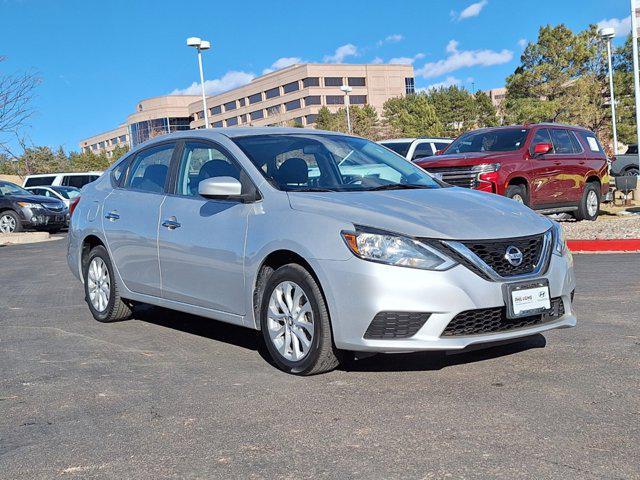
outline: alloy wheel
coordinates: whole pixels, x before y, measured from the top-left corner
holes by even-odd
[[[283,358],[290,361],[299,361],[306,357],[313,343],[314,331],[314,316],[308,297],[300,286],[290,281],[285,281],[276,286],[270,297],[267,315],[267,324],[269,336],[272,343]]]
[[[16,219],[9,215],[3,215],[0,219],[0,233],[11,233],[15,231],[16,227]]]
[[[598,209],[598,197],[596,191],[590,190],[587,195],[586,205],[587,207],[587,211],[590,217],[594,217],[597,213]]]
[[[94,309],[100,312],[105,311],[109,302],[111,287],[109,272],[105,262],[99,257],[95,257],[90,263],[87,276],[89,299]]]
[[[522,196],[519,194],[515,194],[510,198],[513,200],[521,204],[524,204],[524,200]]]

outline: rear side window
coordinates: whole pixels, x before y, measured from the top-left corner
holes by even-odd
[[[565,129],[551,129],[551,135],[554,148],[554,153],[559,154],[569,154],[576,153],[572,142],[570,132]]]
[[[418,144],[415,149],[413,154],[411,160],[415,160],[421,158],[428,157],[433,155],[432,147],[430,142],[423,142]]]
[[[75,187],[77,188],[81,188],[85,185],[91,182],[95,179],[93,175],[72,175],[74,176],[69,175],[63,177],[62,185],[67,186]]]
[[[45,185],[47,186],[52,184],[55,178],[55,176],[47,176],[43,177],[32,177],[27,179],[25,183],[25,187],[39,186],[43,186]]]
[[[133,161],[125,186],[127,188],[150,192],[161,193],[165,190],[165,185],[174,148],[174,144],[166,144],[147,149],[139,153]]]

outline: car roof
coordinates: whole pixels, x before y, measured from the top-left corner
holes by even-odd
[[[418,140],[429,141],[447,141],[452,142],[453,140],[452,138],[442,137],[434,137],[426,136],[424,137],[406,138],[402,138],[388,139],[382,140],[378,143],[411,143]]]

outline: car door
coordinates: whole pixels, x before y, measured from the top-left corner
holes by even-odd
[[[248,177],[229,153],[221,146],[212,141],[184,141],[178,158],[173,193],[167,196],[161,208],[161,223],[158,240],[160,265],[162,277],[162,294],[164,298],[231,314],[242,315],[246,313],[244,293],[244,249],[249,217],[253,211],[253,205],[234,200],[216,200],[204,198],[198,194],[198,183],[204,179],[214,177],[232,177],[241,181],[244,191],[252,186]]]
[[[131,159],[128,173],[122,186],[114,188],[103,202],[102,223],[111,257],[127,288],[134,292],[161,297],[160,270],[158,258],[157,241],[160,207],[165,197],[166,186],[168,182],[170,165],[175,146],[175,142],[167,142],[142,150]]]
[[[533,207],[548,206],[558,203],[557,196],[558,185],[557,187],[558,175],[561,173],[559,161],[555,160],[553,150],[546,154],[542,155],[534,156],[534,151],[535,145],[542,143],[547,143],[553,145],[549,129],[545,128],[539,128],[533,135],[532,141],[529,146],[529,151],[531,159],[531,204]]]
[[[574,203],[580,199],[583,191],[585,178],[582,172],[585,170],[584,152],[570,130],[563,128],[552,128],[550,131],[554,149],[553,155],[551,156],[555,164],[558,165],[558,171],[555,176],[555,199],[557,204],[563,204]]]

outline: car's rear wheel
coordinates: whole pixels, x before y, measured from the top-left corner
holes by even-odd
[[[115,280],[113,267],[107,251],[103,246],[100,245],[93,248],[90,252],[84,264],[84,274],[85,299],[94,318],[101,322],[111,322],[127,319],[131,314],[131,308],[120,296],[117,284]]]
[[[587,183],[575,216],[576,220],[586,220],[593,221],[597,219],[599,213],[600,201],[599,186],[595,183]]]
[[[260,311],[261,330],[269,353],[278,367],[286,372],[301,375],[310,375],[331,371],[339,365],[340,352],[334,347],[328,310],[321,291],[313,276],[303,267],[297,264],[289,264],[276,269],[262,285],[263,291],[259,296],[262,300]]]
[[[0,233],[10,233],[21,232],[23,229],[22,223],[18,215],[14,211],[8,210],[0,213]]]
[[[638,176],[640,173],[640,171],[638,167],[629,167],[631,168],[627,168],[624,172],[624,176]]]
[[[505,193],[505,196],[517,202],[525,205],[529,204],[526,187],[523,185],[509,185]]]

